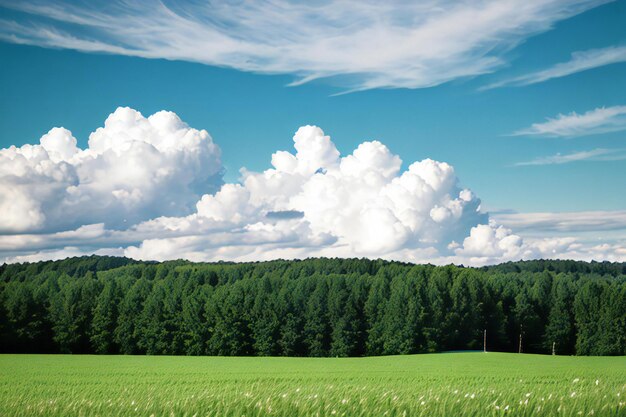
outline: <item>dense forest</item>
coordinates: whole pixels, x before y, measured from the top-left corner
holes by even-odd
[[[0,266],[0,350],[4,352],[92,353],[109,354],[349,356],[404,354],[483,348],[483,330],[487,331],[487,350],[545,353],[589,355],[626,355],[626,263],[589,263],[569,261],[535,261],[508,263],[486,268],[421,265],[362,259],[318,259],[248,263],[138,262],[123,258],[93,256],[48,262]]]

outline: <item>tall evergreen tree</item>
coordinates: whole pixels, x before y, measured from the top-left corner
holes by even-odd
[[[150,294],[152,285],[148,280],[141,278],[136,281],[129,289],[122,300],[118,312],[118,323],[114,333],[114,339],[120,350],[120,353],[127,354],[132,354],[145,353],[145,351],[140,345],[141,332],[140,323],[145,301]]]
[[[96,299],[91,328],[91,343],[95,353],[106,354],[117,353],[118,349],[114,339],[114,332],[116,327],[118,314],[117,309],[120,297],[116,280],[110,280],[105,283],[102,291]]]
[[[330,335],[327,314],[328,285],[326,279],[316,275],[311,276],[316,285],[308,301],[305,312],[304,341],[309,356],[319,357],[328,355],[330,341]]]
[[[572,355],[575,351],[575,338],[576,330],[574,326],[574,318],[572,308],[574,299],[572,285],[569,280],[559,277],[555,282],[551,296],[551,307],[548,315],[548,319],[545,332],[543,339],[544,349],[550,352],[553,348],[556,354]]]

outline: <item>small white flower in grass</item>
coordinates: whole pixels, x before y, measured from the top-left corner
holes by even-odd
[[[476,398],[475,397],[475,395],[473,392],[470,397],[472,399]]]
[[[421,405],[425,405],[425,401],[421,401]]]
[[[496,405],[495,404],[495,409],[498,410],[500,410],[500,406]]]
[[[599,385],[599,381],[598,378],[595,382],[596,386]]]
[[[346,399],[342,399],[341,402],[343,404],[345,404],[349,401]]]
[[[509,409],[509,405],[506,405],[504,409],[506,411],[510,410]]]
[[[571,399],[572,398],[576,395],[576,392],[572,392],[570,395]]]
[[[573,383],[578,383],[580,380],[580,378],[575,378],[573,381]]]
[[[530,397],[531,395],[531,393],[526,393],[526,397]]]

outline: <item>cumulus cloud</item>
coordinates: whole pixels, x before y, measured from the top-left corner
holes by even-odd
[[[176,242],[187,249],[192,242],[208,250],[229,245],[246,246],[250,241],[250,250],[255,250],[261,236],[272,247],[308,247],[309,254],[327,249],[329,242],[338,252],[353,256],[382,256],[401,249],[433,247],[444,248],[453,240],[465,237],[472,226],[487,219],[487,215],[479,211],[480,201],[470,190],[460,188],[453,168],[448,164],[427,159],[410,165],[406,171],[401,172],[401,159],[379,141],[363,142],[350,154],[342,157],[329,137],[317,126],[303,126],[294,135],[295,154],[284,151],[275,152],[271,157],[272,168],[259,172],[242,171],[242,184],[225,184],[215,195],[204,195],[197,204],[197,211],[183,220],[179,218],[163,218],[138,225],[137,230],[152,228],[157,222],[170,230],[204,232],[190,240],[188,235],[169,238],[161,242],[168,247],[168,257],[177,257]],[[157,239],[129,249],[129,254],[138,257],[153,256],[160,241]],[[228,230],[227,235],[220,235],[219,230]]]
[[[362,142],[352,153],[342,155],[325,131],[315,126],[302,126],[293,137],[294,152],[278,151],[271,156],[271,167],[258,173],[242,169],[240,183],[221,184],[219,150],[206,131],[190,128],[173,113],[161,112],[146,118],[131,108],[119,108],[90,136],[88,148],[80,149],[69,131],[56,128],[40,139],[40,144],[1,150],[3,228],[0,237],[0,257],[8,262],[54,258],[90,253],[123,255],[138,259],[162,260],[182,258],[198,261],[234,260],[241,261],[319,256],[340,257],[369,257],[421,262],[481,265],[509,260],[549,257],[569,257],[619,260],[625,258],[622,242],[586,243],[568,236],[526,239],[481,211],[479,198],[470,190],[461,186],[452,165],[430,159],[414,162],[403,170],[401,158],[379,141]]]
[[[532,124],[529,128],[523,129],[513,133],[512,136],[532,136],[555,137],[574,137],[599,134],[626,130],[626,106],[614,106],[612,107],[603,107],[588,111],[582,114],[574,112],[565,115],[561,114],[554,118],[548,118],[545,122]]]
[[[66,128],[54,128],[41,138],[38,145],[13,146],[0,151],[0,231],[17,233],[67,230],[87,224],[103,223],[108,227],[123,227],[161,215],[178,215],[190,213],[200,194],[216,190],[221,184],[221,172],[220,151],[206,131],[189,128],[172,112],[159,112],[146,118],[134,109],[119,108],[105,120],[104,127],[99,128],[90,135],[88,148],[84,149],[77,148],[77,141]]]
[[[529,161],[525,161],[516,163],[515,166],[548,165],[561,164],[582,161],[616,161],[626,159],[626,149],[612,149],[599,148],[591,150],[575,152],[564,154],[558,153],[554,155],[545,157],[539,157]]]
[[[626,62],[626,46],[610,46],[610,47],[574,52],[570,60],[566,62],[560,63],[546,69],[490,84],[482,88],[483,90],[506,86],[521,86],[534,84],[546,81],[551,79],[563,77],[584,71],[616,63]]]
[[[292,74],[297,77],[294,85],[332,76],[337,84],[352,91],[376,88],[418,88],[434,86],[451,80],[492,72],[505,64],[504,53],[531,36],[548,30],[557,22],[607,2],[609,0],[523,0],[459,2],[450,0],[431,0],[424,2],[391,2],[357,1],[335,2],[331,8],[326,2],[163,2],[159,1],[90,3],[29,1],[2,1],[2,6],[22,11],[13,20],[3,19],[0,23],[0,39],[11,42],[92,52],[102,52],[143,57],[190,61],[254,72]]]

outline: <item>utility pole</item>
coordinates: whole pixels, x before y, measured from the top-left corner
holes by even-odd
[[[484,333],[484,353],[487,353],[486,345],[487,337],[487,331],[485,328]]]
[[[555,346],[555,342],[553,342],[552,349],[552,354],[553,356],[556,355]]]
[[[523,325],[520,325],[520,329],[519,346],[518,353],[522,354],[522,341],[523,329]]]

